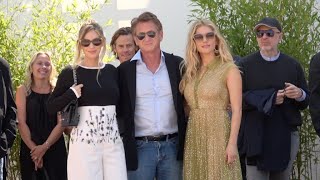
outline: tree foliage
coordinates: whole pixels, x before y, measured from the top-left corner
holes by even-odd
[[[258,50],[257,44],[253,30],[254,24],[264,17],[273,17],[279,20],[282,24],[284,33],[284,37],[280,44],[280,51],[281,51],[297,59],[302,65],[306,73],[308,72],[309,62],[312,55],[319,51],[320,33],[320,20],[319,5],[316,0],[296,0],[292,1],[276,0],[198,0],[191,0],[193,8],[192,13],[189,19],[208,18],[217,24],[228,41],[232,50],[235,55],[245,56]],[[316,174],[312,174],[311,170],[318,162],[318,157],[315,156],[316,147],[319,146],[316,141],[317,137],[314,131],[308,111],[304,111],[303,116],[304,122],[300,130],[300,150],[297,158],[292,176],[293,179],[308,179],[317,178]]]

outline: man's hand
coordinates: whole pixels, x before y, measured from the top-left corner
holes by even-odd
[[[285,96],[291,99],[297,99],[302,97],[303,93],[301,89],[290,83],[285,83],[285,87],[284,92],[285,92]]]
[[[285,96],[285,90],[281,89],[283,90],[278,90],[275,104],[278,105],[282,104],[284,100]]]

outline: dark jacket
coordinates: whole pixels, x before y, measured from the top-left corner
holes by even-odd
[[[276,90],[272,88],[268,89],[262,90],[252,90],[247,92],[243,94],[244,104],[245,107],[242,108],[245,109],[255,108],[260,112],[265,114],[266,115],[271,116],[273,112],[274,104],[276,96]]]
[[[138,167],[137,149],[136,149],[134,116],[135,112],[136,90],[136,61],[127,61],[118,66],[119,74],[119,78],[120,100],[117,110],[120,131],[123,137],[123,141],[125,150],[127,167],[128,170],[136,170]],[[181,79],[180,70],[180,65],[182,58],[163,52],[165,57],[165,61],[169,75],[175,109],[177,114],[178,122],[178,134],[179,138],[177,159],[182,161],[183,157],[184,141],[185,137],[186,125],[185,115],[183,105],[183,97],[179,90],[179,84]]]
[[[288,125],[289,120],[291,119],[286,116],[287,111],[283,110],[287,104],[275,105],[276,94],[276,90],[272,88],[268,89],[262,90],[252,90],[244,93],[243,97],[244,101],[244,108],[243,121],[239,139],[239,144],[240,154],[245,154],[247,158],[256,160],[254,165],[257,165],[258,169],[274,171],[283,170],[287,167],[290,157],[290,143],[291,131]],[[268,158],[273,156],[277,158]]]
[[[320,53],[317,53],[317,54],[313,56],[310,62],[309,75],[309,79],[310,97],[310,102],[309,107],[310,113],[314,127],[315,130],[319,137],[320,137]]]
[[[16,135],[16,106],[14,101],[12,87],[10,70],[9,65],[4,59],[0,58],[0,129],[1,133],[0,140],[0,158],[6,157],[8,152],[8,149],[11,148],[14,142]]]

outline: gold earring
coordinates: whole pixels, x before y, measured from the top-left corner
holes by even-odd
[[[220,53],[217,46],[216,47],[214,50],[214,54],[217,56],[221,55],[220,54]]]

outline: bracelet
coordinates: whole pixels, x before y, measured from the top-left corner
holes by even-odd
[[[47,149],[51,148],[50,147],[50,145],[48,141],[47,141],[43,144],[45,144]]]

